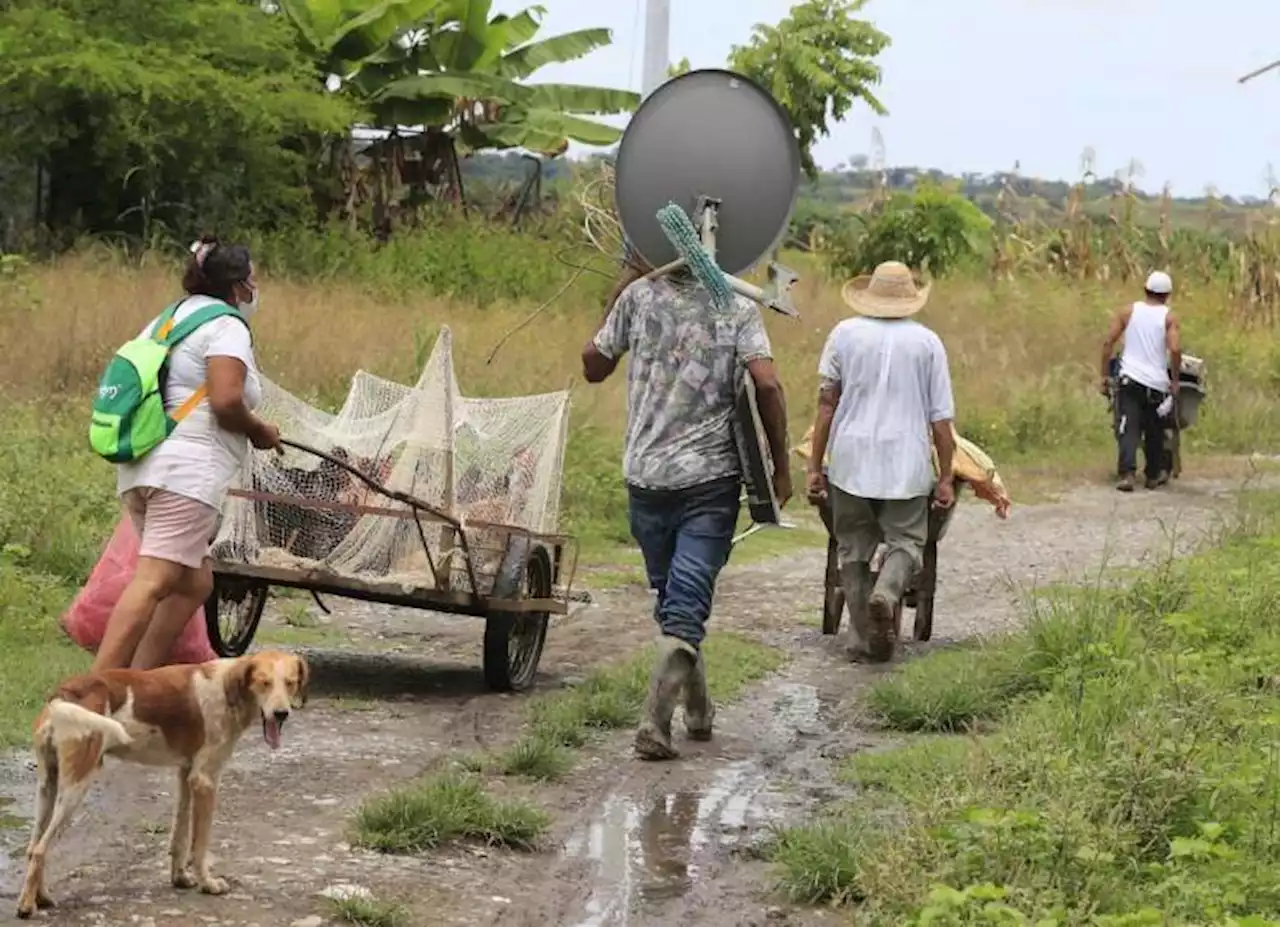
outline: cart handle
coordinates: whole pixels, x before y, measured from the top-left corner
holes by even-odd
[[[424,511],[444,522],[461,533],[462,527],[460,520],[450,514],[408,494],[389,488],[370,477],[352,465],[328,453],[303,443],[281,437],[280,444],[320,458],[327,461],[351,474],[376,492],[415,509]]]

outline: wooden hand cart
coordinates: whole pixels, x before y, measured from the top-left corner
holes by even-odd
[[[214,549],[214,587],[205,607],[210,642],[219,656],[232,657],[246,653],[257,631],[271,586],[307,590],[317,597],[326,594],[382,604],[484,618],[483,671],[487,685],[495,691],[522,691],[533,685],[552,614],[567,614],[578,551],[576,540],[568,535],[541,533],[510,525],[477,521],[467,523],[408,494],[389,489],[343,461],[304,445],[284,440],[286,445],[322,458],[343,469],[382,496],[400,503],[402,507],[358,505],[240,489],[230,491],[234,498],[323,514],[372,515],[414,522],[435,584],[407,584],[390,580],[364,579],[328,572],[321,566],[304,569],[241,562],[218,554],[235,552],[225,542]],[[455,588],[452,562],[438,568],[428,545],[424,522],[444,525],[444,548],[460,558],[466,579],[465,588]],[[476,552],[487,552],[498,565],[490,577],[477,570]],[[470,541],[475,533],[497,541],[479,548]]]
[[[937,579],[938,545],[945,535],[956,508],[955,503],[945,509],[934,508],[932,495],[930,501],[928,534],[924,550],[922,566],[909,584],[896,608],[894,627],[898,639],[902,639],[902,624],[905,608],[914,609],[913,638],[917,641],[928,641],[932,634]],[[838,634],[845,612],[846,600],[840,575],[837,546],[834,534],[830,495],[817,507],[828,534],[828,542],[824,594],[822,631],[824,635]],[[956,480],[955,493],[957,502],[965,485],[964,481]],[[871,580],[875,581],[879,573],[873,570]]]

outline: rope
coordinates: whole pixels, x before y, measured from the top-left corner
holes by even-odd
[[[612,165],[602,162],[598,175],[583,182],[574,195],[582,215],[580,230],[584,239],[582,245],[615,261],[624,253],[625,236],[614,209],[614,171]],[[715,307],[723,312],[730,304],[732,295],[723,273],[702,247],[698,235],[686,213],[673,203],[658,212],[658,221],[680,256],[686,260],[694,277],[711,295]],[[586,273],[594,273],[612,279],[614,275],[586,264],[567,260],[562,252],[556,256],[559,262],[573,268],[575,272],[561,288],[500,339],[489,354],[485,364],[491,364],[501,349],[515,334],[524,329],[562,296]]]

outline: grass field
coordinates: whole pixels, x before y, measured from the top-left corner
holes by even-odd
[[[910,732],[895,748],[858,754],[844,763],[841,775],[859,797],[777,837],[772,853],[784,886],[798,899],[856,906],[857,922],[876,925],[1047,924],[1134,925],[1178,924],[1261,925],[1276,923],[1253,915],[1280,908],[1280,739],[1280,688],[1274,675],[1280,642],[1275,616],[1280,594],[1280,496],[1257,493],[1246,502],[1249,520],[1227,534],[1221,547],[1189,561],[1167,563],[1124,588],[1061,591],[1041,603],[1025,632],[927,656],[878,682],[867,699],[874,720],[889,731]]]
[[[337,402],[358,367],[399,380],[414,379],[442,324],[453,330],[458,378],[470,395],[516,395],[572,387],[572,408],[563,497],[564,522],[582,539],[585,557],[603,584],[637,581],[640,566],[630,544],[619,466],[621,433],[625,417],[625,375],[594,388],[580,380],[579,351],[600,320],[601,280],[586,277],[487,363],[492,347],[565,279],[547,269],[553,245],[543,243],[522,253],[512,235],[468,239],[465,264],[503,276],[456,300],[368,284],[365,275],[396,271],[390,279],[413,280],[414,255],[383,252],[378,266],[344,265],[358,282],[338,283],[336,271],[308,283],[291,278],[262,279],[263,310],[254,325],[261,366],[269,377],[319,404]],[[0,343],[6,344],[6,362],[0,369],[0,405],[6,420],[0,463],[0,684],[0,744],[26,735],[22,699],[84,661],[49,628],[96,560],[118,514],[112,495],[112,469],[86,452],[84,438],[90,392],[110,352],[178,293],[175,264],[152,256],[128,262],[108,249],[92,248],[46,265],[8,263],[0,292]],[[948,347],[962,430],[996,457],[1017,500],[1081,478],[1105,476],[1112,456],[1105,403],[1094,391],[1098,346],[1109,311],[1135,294],[1112,287],[1073,288],[1061,282],[1029,280],[999,285],[961,278],[942,281],[920,319],[937,330]],[[1274,448],[1280,441],[1280,409],[1271,398],[1280,379],[1280,346],[1266,332],[1240,329],[1219,293],[1179,292],[1187,350],[1209,358],[1211,400],[1189,440],[1189,472],[1220,465],[1212,457]],[[766,320],[787,390],[793,441],[805,430],[814,410],[816,359],[830,327],[846,315],[835,284],[798,254],[787,257],[805,276],[797,291],[802,321],[771,315]],[[790,545],[822,542],[813,518],[796,506],[797,532],[757,536],[742,548],[741,559],[777,553]],[[477,302],[477,294],[524,291],[532,290],[529,300]],[[312,263],[323,268],[330,257],[320,253]],[[55,658],[32,661],[37,651]]]

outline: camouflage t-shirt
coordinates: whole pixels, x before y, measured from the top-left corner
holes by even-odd
[[[732,429],[738,371],[749,361],[773,356],[759,309],[753,302],[737,296],[727,312],[715,309],[705,289],[662,277],[655,281],[639,280],[628,286],[616,301],[593,343],[609,359],[619,359],[629,351],[628,392],[629,414],[623,463],[626,482],[641,488],[667,490],[681,489],[742,473]]]

